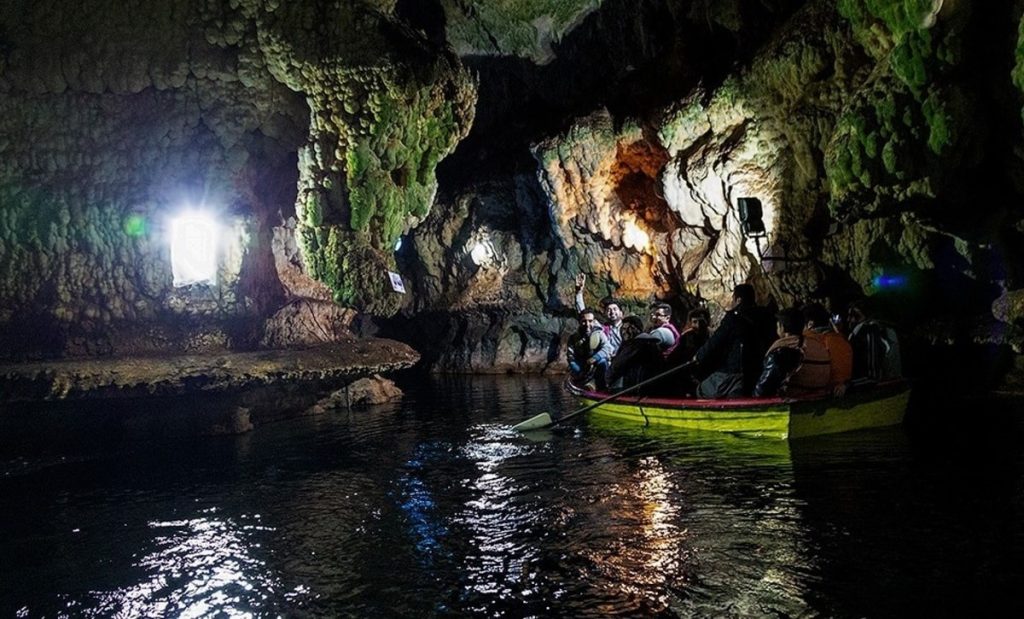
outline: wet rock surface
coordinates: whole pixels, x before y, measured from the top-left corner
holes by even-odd
[[[305,384],[327,385],[344,383],[366,376],[409,368],[418,361],[419,355],[405,344],[388,340],[370,338],[341,344],[329,344],[312,348],[236,353],[25,363],[0,365],[0,400],[7,402],[42,400],[70,400],[108,398],[128,398],[209,394],[283,384],[293,387]]]

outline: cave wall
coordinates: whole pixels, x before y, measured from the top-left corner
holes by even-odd
[[[4,6],[2,38],[4,50],[0,102],[0,199],[3,225],[0,229],[0,322],[7,355],[99,354],[179,347],[195,351],[229,344],[232,325],[266,311],[261,303],[279,293],[269,284],[253,280],[250,265],[270,250],[265,241],[269,205],[262,204],[256,178],[277,173],[280,185],[294,184],[294,163],[288,171],[288,160],[302,136],[303,101],[269,77],[259,57],[227,43],[231,29],[201,31],[194,28],[206,16],[189,13],[190,3],[90,3],[80,7],[58,2],[12,2]],[[221,212],[226,234],[216,285],[189,290],[173,288],[167,235],[170,216],[188,205],[207,204]]]
[[[444,371],[561,371],[565,344],[576,324],[571,295],[576,272],[589,273],[586,298],[590,304],[609,294],[621,297],[628,310],[646,316],[646,305],[657,298],[669,299],[680,312],[693,302],[678,257],[668,249],[681,237],[679,217],[667,208],[659,174],[668,156],[647,119],[703,83],[716,84],[725,79],[735,62],[750,57],[778,24],[799,7],[800,2],[693,2],[686,0],[607,1],[562,3],[551,20],[534,23],[544,3],[520,3],[514,11],[501,2],[479,9],[476,3],[442,3],[447,13],[449,40],[480,77],[478,106],[472,131],[440,168],[441,193],[428,221],[408,233],[398,254],[398,267],[412,282],[399,316],[381,323],[385,333],[412,341],[427,362]],[[476,264],[470,253],[485,244],[488,259]],[[643,226],[651,242],[641,251],[636,233]],[[701,260],[701,252],[692,249],[685,257],[690,263]],[[514,14],[534,15],[526,25],[509,17]]]
[[[936,346],[968,342],[1020,353],[1022,234],[1021,104],[1024,99],[1024,4],[931,0],[764,0],[584,0],[557,3],[378,0],[280,2],[244,0],[61,3],[14,0],[0,10],[0,347],[11,357],[287,346],[348,337],[348,330],[381,331],[414,343],[435,368],[453,371],[533,371],[560,367],[565,342],[574,325],[571,281],[586,272],[588,303],[613,294],[637,315],[653,300],[667,300],[680,312],[703,302],[719,313],[735,283],[753,281],[763,300],[781,305],[814,297],[838,301],[866,294],[883,315]],[[215,286],[172,287],[166,233],[168,216],[188,202],[218,209],[228,233]],[[745,238],[735,205],[740,197],[760,198],[767,237]],[[409,292],[393,293],[386,272],[400,272]]]
[[[436,229],[478,219],[483,203],[502,203],[551,234],[537,245],[521,235],[509,270],[465,263],[468,241],[458,269],[435,248],[417,244],[419,269],[445,274],[416,292],[432,299],[477,294],[480,301],[446,314],[437,303],[430,319],[445,335],[439,364],[480,355],[494,359],[495,368],[555,368],[571,326],[571,277],[579,270],[589,275],[586,297],[592,304],[605,295],[619,296],[636,314],[653,299],[669,300],[679,311],[703,302],[719,313],[736,283],[752,281],[762,300],[781,305],[817,298],[836,304],[866,295],[879,315],[898,324],[920,356],[964,366],[984,356],[978,368],[1006,370],[1008,356],[1021,353],[1021,179],[1022,3],[991,6],[968,2],[850,1],[803,3],[793,11],[780,11],[759,40],[758,27],[736,21],[735,66],[723,74],[683,84],[667,104],[639,95],[633,107],[613,93],[595,97],[591,110],[565,109],[564,125],[530,137],[530,161],[514,160],[509,175],[531,189],[527,203],[510,199],[512,188],[456,179],[453,200],[467,207],[438,209]],[[735,201],[747,195],[761,199],[768,236],[755,241],[743,236]],[[485,291],[504,291],[504,305],[523,308],[539,329],[525,329],[502,315]],[[532,61],[572,65],[572,30]],[[585,14],[576,29],[598,21],[613,3],[578,6]],[[502,261],[508,233],[488,235],[496,239],[493,263]],[[483,81],[480,87],[482,106],[496,86]],[[613,62],[606,76],[609,92],[618,84]],[[694,15],[700,4],[690,3],[676,14]],[[403,312],[416,325],[417,301]],[[477,116],[489,123],[492,112],[481,109]]]
[[[394,19],[395,2],[312,3],[155,1],[123,3],[95,0],[78,3],[12,1],[0,7],[0,350],[9,358],[100,355],[285,346],[348,338],[354,305],[387,314],[394,293],[386,285],[396,235],[428,212],[437,186],[433,170],[471,123],[474,86],[457,59]],[[223,226],[216,283],[175,288],[172,283],[168,230],[171,216],[189,206],[214,211]]]

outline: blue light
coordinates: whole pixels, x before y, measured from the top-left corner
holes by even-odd
[[[901,288],[905,286],[907,282],[907,277],[902,275],[888,275],[882,274],[874,277],[872,281],[873,285],[877,288],[882,289]]]

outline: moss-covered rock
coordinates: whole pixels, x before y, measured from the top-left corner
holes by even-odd
[[[261,17],[261,45],[278,77],[307,96],[312,115],[309,140],[300,154],[299,200],[297,206],[299,239],[312,275],[330,286],[337,302],[384,315],[396,312],[400,301],[391,289],[386,272],[396,270],[392,248],[402,232],[415,225],[429,212],[436,190],[435,167],[469,130],[474,110],[475,84],[455,57],[436,49],[403,28],[379,7],[356,4],[335,7],[326,21],[309,6],[296,4],[271,10]],[[313,20],[313,33],[303,26]]]
[[[1022,16],[1018,26],[1017,44],[1014,53],[1014,63],[1011,76],[1013,82],[1018,90],[1024,93],[1024,16]],[[1022,118],[1024,118],[1024,108],[1022,108]]]
[[[603,0],[566,0],[555,2],[548,0],[491,0],[484,2],[465,2],[457,0],[442,0],[447,22],[447,38],[461,55],[512,55],[531,59],[540,64],[550,61],[554,56],[553,46],[589,14],[601,7]]]
[[[960,82],[957,71],[963,60],[964,32],[971,8],[967,2],[948,7],[932,0],[844,0],[838,3],[839,13],[850,22],[854,37],[877,62],[864,90],[851,100],[842,113],[826,155],[825,170],[831,189],[831,208],[840,217],[891,207],[919,197],[935,195],[943,179],[941,171],[960,164],[971,155],[973,143],[967,127],[975,111],[974,99]]]

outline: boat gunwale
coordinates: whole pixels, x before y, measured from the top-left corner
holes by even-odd
[[[903,378],[878,382],[864,386],[863,390],[857,390],[842,397],[834,397],[831,392],[819,392],[800,397],[736,398],[709,399],[691,398],[667,398],[627,395],[617,397],[611,402],[616,404],[658,408],[718,411],[753,411],[799,404],[841,404],[852,401],[860,396],[873,400],[883,395],[894,395],[910,388],[909,382]],[[566,389],[578,397],[596,402],[608,398],[614,394],[596,391],[584,390],[566,380]]]

